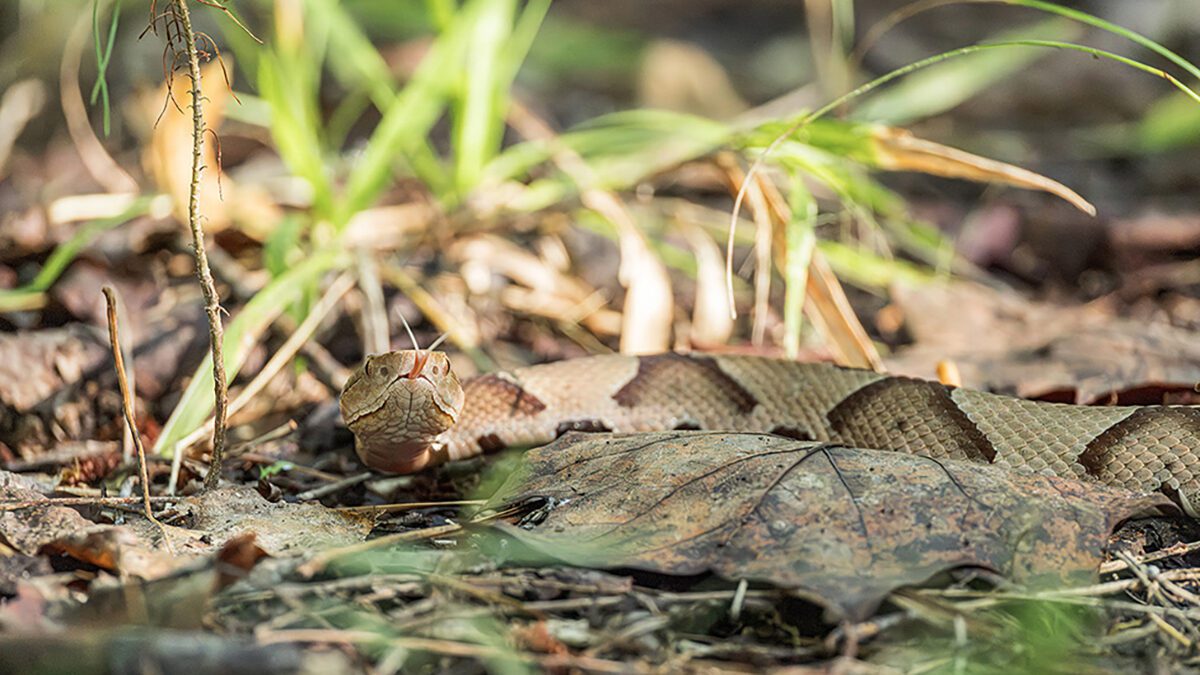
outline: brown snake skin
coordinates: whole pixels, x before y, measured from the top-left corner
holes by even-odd
[[[358,454],[371,468],[400,473],[510,447],[527,447],[547,443],[568,430],[638,432],[683,429],[768,432],[801,439],[991,463],[1015,469],[1085,479],[1144,492],[1161,491],[1192,516],[1200,516],[1200,406],[1094,407],[1034,402],[867,371],[757,357],[709,355],[599,356],[564,361],[476,377],[460,385],[443,353],[407,350],[372,356],[349,378],[341,398],[342,415],[355,435]]]

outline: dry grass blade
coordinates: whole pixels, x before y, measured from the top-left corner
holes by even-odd
[[[869,369],[879,372],[885,371],[882,359],[856,315],[840,283],[828,263],[819,251],[813,250],[809,271],[805,313],[824,335],[829,337],[839,356],[839,363],[846,366]]]
[[[1095,217],[1096,208],[1081,196],[1063,184],[1031,171],[1006,163],[982,157],[917,137],[906,130],[889,127],[877,127],[872,134],[874,157],[880,168],[898,171],[915,171],[933,175],[971,180],[983,183],[1000,183],[1050,193],[1070,203],[1082,212]]]
[[[8,87],[0,101],[0,180],[5,177],[7,163],[15,144],[25,127],[44,107],[46,100],[46,89],[43,83],[33,78],[14,83]]]
[[[444,508],[458,506],[477,506],[485,504],[487,500],[478,499],[474,500],[459,500],[415,502],[373,505],[336,507],[336,510],[354,513],[384,513],[429,508]]]
[[[809,266],[805,291],[804,313],[829,345],[834,348],[839,365],[883,371],[882,359],[854,311],[840,283],[827,262],[819,251],[813,249]],[[736,164],[725,162],[720,165],[727,174],[730,191],[737,191],[737,201],[749,197],[753,210],[757,212],[755,194],[762,196],[766,210],[776,225],[775,231],[782,233],[792,217],[786,201],[773,182],[761,175],[744,174]],[[733,239],[731,230],[726,265],[726,288],[732,292],[732,247]],[[787,270],[786,246],[776,244],[776,266],[781,270]]]
[[[389,351],[390,343],[387,315],[378,266],[372,254],[364,249],[359,249],[356,253],[358,273],[358,284],[364,299],[361,309],[361,329],[364,337],[364,354],[379,354]],[[414,340],[413,348],[417,348]]]

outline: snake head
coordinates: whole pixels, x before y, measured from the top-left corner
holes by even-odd
[[[347,380],[339,400],[342,417],[355,436],[356,452],[365,464],[377,470],[396,473],[412,473],[428,465],[439,436],[457,422],[465,400],[462,387],[445,353],[425,350],[401,350],[366,357],[364,362]]]

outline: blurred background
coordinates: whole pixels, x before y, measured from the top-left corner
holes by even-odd
[[[1200,105],[1191,92],[1200,76],[1200,16],[1191,0],[912,3],[878,0],[631,1],[401,0],[244,0],[191,5],[202,54],[206,159],[199,198],[222,299],[231,316],[234,372],[256,373],[276,346],[312,317],[296,377],[307,382],[271,404],[286,410],[330,399],[362,353],[409,346],[398,320],[404,316],[424,345],[443,333],[462,373],[612,350],[723,349],[803,356],[931,376],[939,357],[970,363],[983,335],[1008,336],[1028,355],[1079,332],[1078,314],[1167,326],[1181,345],[1200,324],[1200,162]],[[6,331],[48,331],[103,325],[97,287],[110,282],[120,289],[140,362],[139,392],[146,400],[162,452],[201,426],[204,338],[185,217],[191,153],[189,85],[173,2],[7,0],[0,9],[0,325]],[[1060,392],[1099,366],[1089,361],[1052,376],[1008,376],[1009,356],[967,369],[966,384],[1031,395]],[[1188,381],[1197,359],[1160,344],[1155,353],[1125,349],[1139,366],[1086,391],[1096,397],[1146,380]],[[915,65],[911,73],[838,100],[873,79]],[[340,273],[354,286],[321,300]],[[973,320],[954,343],[932,339]],[[955,53],[968,45],[1009,44]]]

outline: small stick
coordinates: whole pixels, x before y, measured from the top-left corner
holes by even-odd
[[[1139,563],[1148,563],[1170,557],[1180,556],[1200,550],[1200,541],[1186,543],[1180,543],[1133,559]],[[1114,573],[1127,569],[1130,565],[1124,560],[1112,560],[1102,564],[1099,569],[1100,574]]]
[[[370,471],[366,471],[317,488],[305,491],[296,495],[297,500],[302,502],[320,498],[334,493],[361,483],[371,478],[374,474]]]
[[[358,273],[358,284],[363,294],[364,302],[362,309],[362,322],[365,354],[388,352],[390,342],[384,296],[377,264],[374,258],[361,248],[357,253]]]
[[[142,491],[144,514],[146,518],[158,526],[168,547],[171,545],[164,525],[153,515],[149,489],[149,481],[144,448],[139,431],[136,425],[132,400],[126,376],[126,372],[118,335],[117,312],[115,293],[111,287],[105,286],[102,290],[107,305],[107,320],[111,346],[123,405],[122,406],[124,417],[131,434],[137,455]]]
[[[356,555],[397,544],[420,540],[457,532],[463,529],[462,525],[456,523],[402,532],[389,535],[347,546],[323,551],[317,554],[307,562],[298,567],[296,571],[301,578],[310,578],[324,571],[329,564],[345,556]]]
[[[417,509],[462,506],[472,506],[485,504],[488,500],[454,500],[450,501],[436,501],[416,502],[340,507],[334,509],[341,512],[358,513],[374,513],[400,511]]]
[[[147,499],[145,495],[137,497],[79,497],[47,498],[35,500],[7,501],[0,501],[0,511],[9,511],[33,508],[67,506],[95,506],[99,507],[114,506],[121,506],[143,502]],[[185,498],[180,496],[148,496],[150,503],[172,503]]]

